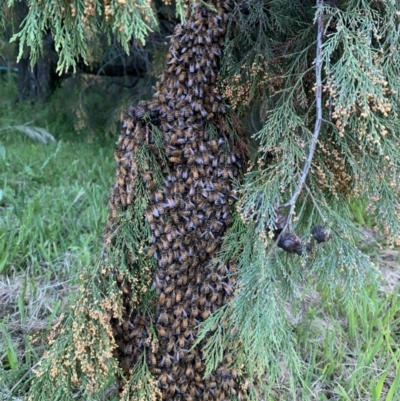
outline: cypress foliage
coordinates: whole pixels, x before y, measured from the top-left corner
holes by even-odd
[[[299,301],[300,289],[311,277],[333,293],[340,292],[344,305],[351,310],[369,302],[364,290],[367,280],[376,280],[377,273],[371,261],[356,247],[357,229],[351,222],[349,200],[366,199],[389,243],[399,242],[399,117],[399,1],[356,0],[326,1],[252,0],[234,3],[227,23],[227,33],[220,72],[220,89],[231,109],[224,117],[223,103],[218,99],[216,112],[195,104],[198,121],[192,121],[162,97],[179,90],[179,80],[189,86],[190,74],[177,79],[177,88],[167,79],[180,67],[175,54],[170,53],[154,102],[129,110],[123,119],[126,129],[135,128],[138,136],[122,135],[117,153],[118,171],[116,185],[112,192],[104,255],[83,275],[80,294],[72,309],[55,331],[56,338],[32,385],[30,397],[34,400],[70,400],[78,389],[84,388],[86,399],[96,398],[114,374],[119,376],[123,399],[170,399],[171,383],[177,381],[171,371],[174,360],[166,363],[168,342],[163,341],[163,330],[169,331],[177,317],[177,306],[163,306],[162,294],[179,291],[178,277],[159,277],[163,269],[162,235],[156,236],[152,221],[156,220],[164,231],[167,224],[157,206],[156,193],[168,194],[168,176],[176,177],[189,165],[184,154],[184,143],[177,143],[180,155],[170,154],[171,138],[180,131],[179,120],[184,119],[189,126],[197,124],[195,143],[205,142],[205,150],[198,149],[194,158],[205,152],[214,156],[213,141],[223,140],[225,162],[240,153],[240,144],[230,139],[239,129],[235,112],[242,118],[257,105],[263,126],[253,137],[257,149],[243,179],[237,174],[238,166],[224,173],[229,193],[238,199],[233,217],[217,235],[216,246],[199,264],[199,299],[208,275],[218,274],[216,282],[229,291],[221,302],[213,301],[213,312],[188,324],[195,334],[189,350],[201,350],[201,378],[189,378],[189,383],[196,383],[192,399],[206,399],[204,387],[216,399],[214,388],[218,388],[223,399],[233,399],[242,392],[244,398],[254,400],[270,391],[284,371],[289,373],[293,393],[301,387],[301,366],[296,350],[289,317]],[[72,42],[64,36],[61,19],[54,26],[66,55],[84,47],[83,35],[71,36]],[[220,5],[197,3],[189,24],[213,14]],[[24,32],[38,32],[31,14],[20,35],[23,44]],[[199,253],[211,244],[202,244],[201,234],[195,230],[197,236],[188,242],[199,242]],[[128,150],[135,167],[128,171],[123,159]],[[138,39],[144,38],[147,27],[138,24],[135,33]],[[281,239],[293,241],[300,252],[292,251]],[[60,69],[74,64],[72,59],[65,56]],[[136,348],[125,338],[134,332]],[[174,31],[183,42],[181,27]],[[185,266],[189,281],[192,266]],[[187,45],[187,52],[196,46],[193,42]],[[170,334],[177,342],[180,334]],[[207,210],[219,212],[209,204]],[[185,187],[181,196],[191,191]]]

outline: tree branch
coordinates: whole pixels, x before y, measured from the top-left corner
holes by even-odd
[[[316,16],[317,24],[316,56],[315,61],[315,80],[316,84],[315,88],[316,92],[315,96],[316,104],[316,117],[313,135],[310,142],[309,152],[308,157],[303,167],[300,178],[294,193],[288,202],[278,207],[280,208],[291,207],[287,217],[287,221],[284,232],[288,226],[291,232],[292,218],[294,214],[296,202],[306,181],[313,158],[316,146],[321,129],[322,119],[322,76],[321,78],[322,63],[321,59],[323,34],[324,29],[323,22],[323,0],[316,0],[317,10]]]

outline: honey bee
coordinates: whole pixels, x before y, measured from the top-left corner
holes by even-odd
[[[188,328],[189,320],[187,317],[183,319],[181,323],[181,327],[184,331],[185,330]]]
[[[192,268],[194,268],[198,266],[199,266],[199,258],[200,257],[196,256],[192,258],[191,264]]]
[[[182,161],[180,157],[169,157],[169,161],[172,163],[176,164],[180,164]]]
[[[194,162],[196,158],[196,155],[195,154],[191,154],[187,159],[187,164],[192,165]]]
[[[176,308],[174,312],[175,316],[178,317],[185,316],[187,315],[183,308],[182,304],[180,303],[179,303]]]
[[[206,189],[202,189],[201,192],[202,197],[206,199],[210,198],[209,197],[209,194],[207,190]]]
[[[174,289],[175,286],[173,282],[169,284],[165,289],[166,296],[167,295],[168,295],[172,293]]]
[[[121,367],[124,372],[128,372],[130,368],[131,358],[129,357],[123,357],[121,363]]]
[[[158,297],[158,301],[159,305],[162,305],[160,306],[164,305],[165,301],[165,295],[162,291]]]
[[[185,377],[185,380],[186,381],[181,384],[180,389],[181,394],[186,394],[188,386],[188,382],[186,380],[187,380],[185,376],[180,376],[182,377],[180,378]],[[193,401],[192,397],[191,397],[188,395],[186,395],[185,398],[186,401]]]
[[[172,362],[172,360],[170,356],[167,352],[165,352],[162,359],[161,364],[161,366],[166,366],[168,368],[171,366]]]
[[[199,315],[199,311],[197,305],[193,304],[192,303],[191,309],[191,313],[193,317],[197,317]]]
[[[123,186],[125,184],[125,180],[124,176],[118,176],[116,182],[117,182],[119,186]]]
[[[162,254],[161,257],[161,259],[159,261],[159,267],[161,267],[161,268],[166,266],[168,262],[168,259],[166,254]]]
[[[153,223],[154,219],[154,218],[153,214],[151,210],[147,210],[149,211],[146,211],[146,218],[149,223]]]
[[[230,177],[233,178],[233,175],[231,169],[229,169],[225,167],[222,170],[222,175],[224,179],[226,179]]]
[[[166,102],[166,99],[163,93],[159,93],[158,96],[159,101],[164,102]]]
[[[178,214],[183,217],[187,217],[191,215],[191,211],[189,210],[179,210]]]
[[[144,172],[142,175],[143,178],[145,182],[153,181],[152,180],[152,176],[150,172]]]
[[[132,353],[132,344],[130,343],[131,344],[127,344],[124,349],[124,354],[127,355],[131,355]]]
[[[209,63],[207,57],[207,56],[205,53],[201,58],[200,62],[200,66],[203,67],[207,64]]]
[[[204,164],[209,164],[210,162],[210,155],[208,153],[204,152],[201,156],[202,156],[202,160]]]
[[[163,239],[165,238],[161,238],[161,245],[165,252],[166,251],[169,249],[169,242],[165,239],[167,238]]]
[[[161,322],[165,325],[167,325],[169,320],[168,317],[167,310],[166,308],[162,308],[160,312],[160,317],[159,315],[158,322],[162,321]]]
[[[160,217],[160,213],[159,208],[155,205],[153,205],[150,210],[151,214],[155,217]],[[150,221],[148,218],[149,221],[151,223],[153,220]],[[148,217],[147,214],[145,215]]]
[[[191,113],[191,109],[189,105],[185,105],[181,110],[181,116],[182,114],[185,118],[189,118],[189,117]]]
[[[176,210],[172,210],[171,213],[171,217],[173,221],[175,224],[179,224],[180,220],[180,218]]]
[[[166,388],[165,387],[167,384],[167,375],[165,371],[162,371],[162,372],[159,377],[159,382],[162,388]]]
[[[154,192],[153,198],[155,202],[161,202],[164,198],[164,193],[163,195],[162,191],[158,190]]]
[[[181,259],[184,263],[185,262],[188,260],[188,255],[186,251],[184,250],[182,250],[181,253]]]
[[[129,329],[130,321],[128,320],[124,320],[122,324],[122,327],[124,331],[128,331]]]
[[[152,366],[156,366],[157,364],[157,362],[156,357],[154,353],[151,353],[150,356],[150,361]]]
[[[206,296],[205,294],[201,294],[199,300],[199,302],[198,300],[200,306],[204,306],[204,305],[206,302]]]
[[[209,317],[211,313],[210,308],[210,306],[205,306],[204,310],[202,314],[203,321],[204,320],[205,320]]]
[[[211,287],[208,279],[206,279],[203,284],[202,288],[201,289],[201,293],[206,295],[209,294],[212,288]]]
[[[177,303],[181,302],[183,296],[182,291],[181,289],[177,289],[175,297],[176,302],[179,302]]]
[[[168,197],[165,199],[165,203],[162,204],[162,206],[168,208],[172,208],[176,206],[176,203],[173,198]]]
[[[137,329],[134,330],[133,330],[129,333],[128,337],[131,339],[137,336],[139,333]],[[133,328],[133,325],[132,326]]]
[[[123,329],[121,324],[119,324],[116,326],[116,330],[118,334],[123,334]]]
[[[197,216],[193,214],[191,217],[191,222],[194,227],[196,227],[200,225],[200,221],[198,217]]]
[[[166,348],[167,352],[171,352],[173,348],[175,343],[174,338],[170,338],[167,344]]]
[[[193,366],[188,364],[186,368],[185,374],[189,379],[193,377],[194,375],[194,373]]]
[[[188,63],[190,58],[191,58],[190,54],[191,53],[187,52],[183,54],[182,59],[184,63]]]
[[[169,298],[166,298],[165,307],[167,308],[171,308],[173,305],[173,299],[171,297],[167,297]]]
[[[168,122],[172,122],[173,121],[175,117],[174,112],[173,110],[167,110],[167,120]]]
[[[122,288],[123,293],[128,294],[130,293],[128,286],[124,281],[121,285],[121,290]]]
[[[215,303],[218,298],[218,292],[214,291],[211,296],[210,301],[213,305]]]
[[[183,286],[187,284],[187,281],[188,279],[186,275],[179,275],[177,282],[177,285]]]
[[[204,177],[205,175],[205,170],[203,166],[198,166],[198,171],[200,175],[200,176]]]
[[[180,369],[181,369],[179,364],[178,361],[174,361],[172,367],[171,372],[173,376],[175,376],[179,375]]]
[[[204,365],[203,365],[200,357],[198,356],[196,356],[195,359],[194,369],[198,372],[200,372],[204,371]]]
[[[212,25],[212,33],[215,39],[218,38],[219,34],[219,32],[222,32],[222,29],[217,26],[219,25],[213,24]]]
[[[214,253],[217,248],[218,244],[215,242],[211,243],[206,249],[206,251],[209,255],[210,254]],[[214,279],[213,281],[215,281]]]
[[[223,223],[218,221],[214,218],[212,219],[211,219],[209,223],[210,223],[210,225],[213,230],[218,232],[221,228],[222,225],[223,227]]]
[[[179,191],[182,195],[185,191],[185,184],[183,180],[182,179],[178,181]]]
[[[171,250],[167,253],[168,259],[168,263],[171,264],[172,264],[172,263],[174,259],[174,254],[172,250]]]

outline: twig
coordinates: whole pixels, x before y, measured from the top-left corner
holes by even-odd
[[[316,92],[315,96],[316,104],[316,117],[313,135],[310,142],[308,158],[305,163],[297,186],[290,200],[284,204],[279,206],[279,208],[291,207],[290,209],[285,227],[283,231],[288,227],[289,227],[291,231],[292,219],[295,209],[296,202],[306,181],[313,158],[316,146],[321,129],[322,119],[322,83],[321,72],[322,68],[321,63],[322,45],[323,33],[324,29],[323,24],[323,0],[316,0],[317,10],[316,21],[317,19],[317,32],[316,51],[315,66]]]

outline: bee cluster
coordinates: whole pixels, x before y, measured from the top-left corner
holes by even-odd
[[[108,204],[109,210],[106,227],[105,242],[110,244],[112,234],[117,228],[119,211],[127,208],[132,202],[135,197],[135,181],[139,176],[152,187],[155,187],[152,174],[137,163],[135,156],[140,146],[146,143],[152,152],[157,156],[157,152],[149,125],[149,121],[157,121],[155,114],[150,112],[146,102],[142,102],[138,107],[129,107],[127,111],[122,115],[122,133],[118,140],[115,154],[115,158],[117,165],[116,179],[111,191]]]
[[[226,230],[232,223],[232,178],[238,177],[243,161],[221,129],[216,128],[214,137],[207,130],[207,123],[214,124],[225,111],[221,96],[216,86],[218,63],[226,27],[226,2],[215,1],[209,5],[215,7],[216,12],[200,2],[194,3],[192,13],[185,24],[177,26],[172,37],[165,70],[157,86],[157,91],[148,107],[154,112],[158,112],[161,130],[164,134],[164,145],[169,167],[161,190],[154,191],[146,216],[152,230],[151,245],[147,255],[156,257],[158,265],[154,278],[157,294],[157,303],[155,321],[158,343],[149,362],[152,373],[158,377],[158,384],[164,400],[229,400],[235,395],[240,396],[235,372],[228,368],[226,361],[211,375],[204,377],[205,367],[201,344],[193,347],[197,334],[197,326],[232,296],[233,290],[232,266],[213,266],[211,260],[221,244],[221,239]]]
[[[127,302],[124,302],[124,309],[122,322],[117,319],[112,319],[111,323],[113,327],[115,340],[118,347],[114,354],[114,355],[118,360],[123,373],[125,377],[129,377],[129,372],[135,365],[144,348],[149,350],[151,346],[148,329],[149,323],[146,316],[142,315],[138,309],[132,309],[131,305]],[[121,389],[124,385],[124,380],[119,377],[119,385]],[[125,297],[125,301],[128,301],[128,297]]]
[[[144,145],[148,154],[152,154],[157,161],[161,158],[160,153],[155,143],[152,124],[158,124],[157,116],[150,111],[146,102],[141,102],[137,107],[129,107],[127,111],[122,114],[122,132],[118,140],[115,155],[117,166],[116,179],[111,191],[109,199],[109,210],[105,233],[106,252],[105,260],[108,260],[108,253],[115,245],[115,235],[118,231],[121,222],[120,217],[135,201],[141,194],[136,190],[139,181],[150,191],[156,187],[156,180],[153,173],[149,167],[148,163],[142,164],[137,156]],[[129,376],[129,372],[135,365],[144,348],[150,348],[149,323],[148,319],[133,301],[132,295],[134,291],[139,292],[136,296],[143,294],[143,290],[138,291],[138,287],[143,287],[143,282],[134,271],[130,276],[136,278],[136,286],[126,276],[111,269],[111,273],[115,275],[118,287],[122,295],[122,310],[118,311],[119,318],[113,317],[110,322],[113,330],[113,335],[117,346],[113,356],[118,359],[125,378]],[[132,254],[129,250],[124,248],[127,266],[137,270],[137,263],[132,258]],[[124,385],[124,379],[119,377],[119,383],[121,390]],[[151,272],[141,272],[141,276],[152,273]],[[147,281],[152,281],[150,276]],[[119,256],[119,262],[123,256]]]
[[[151,198],[144,216],[151,228],[150,245],[146,252],[148,258],[155,258],[157,266],[152,275],[156,290],[155,315],[149,323],[140,311],[129,304],[129,293],[133,291],[130,283],[117,278],[119,288],[125,295],[121,319],[111,319],[117,346],[116,355],[126,377],[146,347],[150,372],[157,378],[163,400],[230,400],[234,396],[241,398],[236,371],[228,366],[230,359],[228,355],[218,369],[206,377],[202,344],[194,345],[197,335],[197,326],[231,298],[233,293],[233,265],[215,265],[211,260],[222,243],[222,237],[232,222],[233,200],[232,179],[240,177],[240,171],[244,162],[243,151],[233,140],[221,121],[226,109],[216,85],[218,73],[218,62],[226,28],[227,1],[212,0],[208,6],[203,2],[194,2],[185,23],[176,27],[172,36],[165,69],[157,86],[157,90],[151,103],[129,108],[123,117],[123,132],[119,139],[116,157],[118,165],[116,182],[112,189],[106,235],[107,241],[117,229],[119,211],[127,208],[136,199],[134,184],[139,174],[150,190]],[[164,180],[161,185],[154,185],[152,174],[136,163],[134,155],[143,143],[152,148],[152,129],[155,125],[162,134],[162,148],[166,158],[162,159],[155,148],[153,153],[160,164]],[[150,344],[149,337],[150,325],[156,329],[157,341]]]

